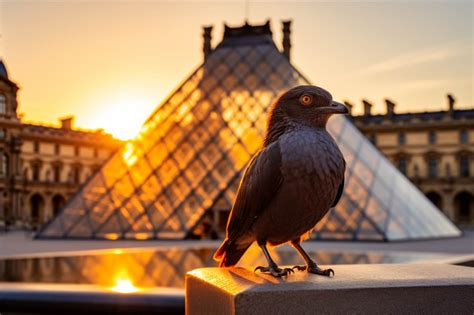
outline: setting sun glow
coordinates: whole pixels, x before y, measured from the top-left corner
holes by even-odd
[[[139,289],[135,286],[133,284],[130,279],[118,279],[116,280],[116,284],[113,288],[112,286],[112,291],[120,293],[133,293],[139,291]]]
[[[134,95],[131,93],[121,93],[119,93],[109,100],[107,100],[97,109],[97,113],[95,115],[96,125],[100,125],[107,133],[111,133],[115,137],[122,140],[129,140],[135,138],[139,133],[144,122],[150,113],[151,109],[155,104],[148,104],[151,103],[138,95]]]

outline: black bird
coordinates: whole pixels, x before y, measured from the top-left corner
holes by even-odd
[[[345,161],[337,145],[325,128],[331,114],[347,114],[348,110],[345,106],[332,100],[332,95],[327,91],[317,86],[298,86],[281,95],[273,104],[270,112],[266,136],[263,146],[251,160],[244,174],[228,221],[226,238],[214,255],[214,259],[220,262],[220,267],[228,267],[236,264],[251,244],[256,241],[262,250],[268,262],[268,267],[258,267],[254,270],[268,272],[277,277],[289,275],[294,269],[305,270],[311,273],[329,276],[335,272],[331,269],[322,270],[303,249],[300,244],[329,210],[337,204],[343,192],[344,184]],[[276,246],[289,242],[306,261],[306,266],[296,266],[292,268],[279,268],[268,253],[267,244]]]

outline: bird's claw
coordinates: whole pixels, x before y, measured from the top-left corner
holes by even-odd
[[[297,265],[296,265],[292,267],[293,271],[295,269],[299,271],[303,271],[307,269],[307,266]]]
[[[313,266],[308,266],[308,272],[311,273],[326,276],[331,277],[331,273],[333,277],[335,274],[334,270],[330,268],[328,269],[321,269],[317,265]]]
[[[288,274],[294,273],[294,270],[291,268],[280,268],[276,266],[275,267],[269,266],[265,267],[261,266],[259,266],[255,268],[254,272],[258,271],[263,272],[267,272],[276,277],[288,276]]]
[[[254,272],[260,271],[261,272],[265,272],[269,271],[269,267],[257,266],[254,270]]]

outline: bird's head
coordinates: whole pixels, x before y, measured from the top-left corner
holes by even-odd
[[[334,114],[347,114],[348,110],[345,105],[332,100],[332,95],[327,91],[322,88],[315,86],[305,85],[307,86],[298,86],[291,89],[281,95],[274,106],[273,110],[278,111],[293,120],[304,122],[317,126],[324,127],[329,117]]]
[[[327,91],[322,88],[315,86],[306,85],[295,87],[282,94],[275,102],[272,107],[270,114],[268,126],[268,136],[266,142],[271,141],[286,128],[290,122],[299,123],[321,128],[325,128],[327,122],[330,116],[334,114],[346,114],[349,112],[345,105],[332,100],[332,95]]]

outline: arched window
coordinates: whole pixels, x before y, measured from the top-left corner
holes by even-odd
[[[6,99],[5,95],[1,94],[0,95],[0,115],[2,115],[6,114],[6,110],[7,108],[6,103]]]
[[[57,194],[59,195],[55,195],[52,199],[53,209],[53,215],[55,216],[59,213],[60,209],[64,206],[65,202],[65,198],[61,195]]]
[[[42,215],[44,204],[44,198],[39,194],[35,194],[31,197],[30,201],[31,211],[31,221],[34,226],[41,222]]]
[[[457,194],[454,199],[455,206],[456,212],[456,218],[458,222],[463,223],[468,223],[471,221],[473,214],[472,212],[473,196],[469,193],[465,191]]]
[[[430,192],[426,194],[426,196],[438,209],[442,209],[443,205],[442,203],[442,199],[441,195],[436,192]]]

